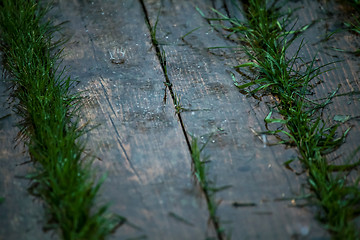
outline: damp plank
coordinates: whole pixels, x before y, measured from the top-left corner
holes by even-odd
[[[197,190],[193,181],[190,155],[183,133],[172,104],[164,104],[163,100],[165,92],[164,76],[153,47],[142,7],[138,1],[127,1],[105,0],[103,1],[54,1],[54,8],[51,13],[53,18],[60,22],[64,20],[69,21],[64,26],[63,33],[67,37],[71,37],[64,50],[64,65],[70,66],[69,74],[78,80],[77,90],[82,91],[85,98],[83,113],[84,123],[89,120],[91,126],[99,125],[88,134],[88,151],[97,157],[94,163],[99,175],[106,174],[106,179],[102,187],[100,199],[111,204],[110,210],[127,218],[129,223],[119,228],[109,239],[201,239],[214,236],[212,226],[208,226],[208,212],[204,199]]]
[[[298,174],[285,168],[283,163],[292,158],[296,158],[297,154],[294,149],[287,149],[283,146],[269,146],[263,142],[275,143],[275,140],[255,132],[266,131],[263,120],[269,112],[270,99],[264,98],[260,101],[242,95],[234,86],[230,73],[234,74],[240,79],[247,80],[235,72],[232,67],[246,60],[246,56],[236,48],[222,48],[208,49],[214,47],[236,46],[233,42],[224,40],[222,33],[213,28],[201,15],[197,9],[200,9],[203,14],[214,17],[211,7],[218,6],[225,8],[224,3],[215,1],[144,1],[153,27],[158,15],[157,34],[157,40],[165,53],[169,78],[184,110],[180,113],[188,136],[196,136],[203,144],[208,143],[203,152],[209,158],[209,177],[218,187],[231,186],[225,190],[217,193],[216,198],[219,202],[217,213],[223,229],[234,239],[290,239],[300,237],[312,239],[317,238],[327,238],[328,234],[315,219],[314,209],[299,207],[300,203],[293,199],[305,193],[306,174]],[[295,162],[296,167],[301,171],[300,165]],[[236,207],[245,203],[246,207]]]

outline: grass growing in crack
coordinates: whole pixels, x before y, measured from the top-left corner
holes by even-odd
[[[222,240],[225,239],[230,239],[230,236],[226,236],[224,230],[221,226],[220,220],[217,215],[216,211],[219,203],[216,202],[215,197],[216,192],[229,188],[229,186],[219,187],[214,187],[214,182],[208,179],[208,173],[207,164],[209,161],[209,156],[202,157],[202,152],[207,143],[205,143],[200,149],[197,138],[192,137],[191,144],[191,150],[192,158],[194,166],[194,174],[199,184],[205,195],[209,212],[210,218],[213,223],[216,230],[218,239]]]
[[[184,109],[181,103],[181,99],[180,95],[176,94],[176,92],[174,92],[174,101],[173,99],[175,108],[176,115],[177,114],[181,113]]]
[[[0,15],[1,47],[4,53],[4,66],[13,78],[13,96],[17,103],[15,109],[16,113],[23,118],[19,124],[20,132],[27,145],[36,170],[28,176],[32,179],[32,192],[40,197],[45,201],[49,218],[49,223],[48,227],[59,231],[61,238],[66,240],[77,239],[104,239],[117,226],[125,221],[124,217],[110,215],[107,211],[107,205],[96,206],[95,200],[101,185],[101,181],[96,184],[91,167],[91,160],[83,157],[85,144],[80,138],[87,131],[86,126],[80,126],[78,115],[81,104],[81,99],[78,93],[70,93],[73,83],[72,79],[64,75],[64,70],[59,70],[58,63],[61,51],[57,50],[63,42],[54,40],[54,33],[59,30],[59,26],[54,26],[51,21],[44,21],[47,10],[40,7],[35,0],[3,0],[0,5]]]
[[[154,26],[150,26],[152,25],[150,23],[146,23],[148,24],[149,31],[150,29],[150,34],[152,41],[154,45],[154,46],[158,46],[159,45],[159,41],[157,39],[157,28],[159,20],[160,13],[160,9],[159,9],[156,20]]]
[[[166,54],[165,50],[161,47],[159,41],[158,41],[156,36],[158,23],[159,21],[160,10],[159,10],[154,26],[152,26],[148,21],[148,26],[150,33],[152,42],[155,47],[156,53],[160,62],[164,75],[165,79],[164,85],[165,85],[163,102],[164,101],[165,104],[167,100],[167,88],[169,89],[170,93],[175,109],[175,114],[179,114],[180,113],[184,110],[188,110],[181,105],[181,100],[180,95],[177,94],[173,88],[172,84],[168,76],[167,67]]]
[[[336,91],[329,95],[325,101],[309,100],[313,88],[311,84],[324,70],[325,66],[315,67],[315,58],[308,64],[299,57],[303,44],[302,42],[295,55],[289,58],[287,51],[299,33],[309,26],[294,30],[287,30],[290,26],[290,14],[281,14],[278,1],[254,0],[242,1],[248,22],[241,22],[236,19],[227,17],[217,11],[221,18],[215,20],[230,21],[233,27],[227,29],[239,35],[242,42],[246,43],[245,50],[250,60],[248,63],[242,64],[236,68],[250,68],[258,72],[258,77],[250,82],[243,84],[235,83],[238,88],[247,90],[247,94],[255,94],[259,91],[270,93],[276,97],[273,111],[277,111],[283,118],[274,120],[271,113],[266,117],[265,122],[282,124],[284,128],[267,132],[273,134],[282,134],[286,136],[285,142],[296,146],[299,153],[299,158],[308,173],[308,183],[316,198],[316,202],[320,207],[318,217],[332,234],[332,239],[359,239],[359,232],[352,220],[359,215],[360,209],[359,205],[360,197],[359,185],[360,177],[353,182],[348,181],[347,177],[353,168],[359,165],[360,161],[333,166],[326,158],[326,154],[334,150],[342,144],[349,130],[345,131],[341,136],[337,137],[337,129],[339,125],[328,125],[318,112],[329,104]]]

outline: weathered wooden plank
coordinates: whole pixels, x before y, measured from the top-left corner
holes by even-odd
[[[8,100],[11,91],[7,90],[10,87],[9,80],[2,74],[0,85],[0,197],[4,197],[4,202],[0,204],[0,239],[8,239],[12,240],[19,239],[50,239],[51,234],[45,234],[42,230],[45,223],[42,202],[29,194],[28,189],[31,186],[29,180],[24,177],[32,171],[32,163],[28,162],[30,159],[23,144],[15,141],[19,129],[15,126],[19,119],[13,112],[10,104]],[[0,72],[3,73],[1,65]]]
[[[237,65],[239,60],[246,61],[246,56],[225,49],[207,50],[208,47],[227,46],[232,44],[224,40],[222,36],[214,31],[195,9],[195,5],[206,14],[211,15],[210,7],[210,1],[197,1],[145,1],[153,26],[160,8],[160,14],[157,31],[158,39],[166,53],[167,68],[174,91],[181,96],[182,106],[193,111],[183,111],[181,115],[187,132],[199,137],[203,137],[203,143],[212,134],[211,140],[204,151],[210,156],[210,178],[215,179],[218,186],[231,185],[231,188],[218,193],[217,199],[222,199],[218,209],[218,215],[226,231],[231,233],[232,239],[289,239],[298,237],[307,238],[321,238],[327,236],[326,230],[321,229],[310,209],[293,207],[291,197],[300,196],[305,178],[304,174],[299,176],[285,169],[282,163],[292,157],[296,158],[296,152],[292,149],[286,149],[282,146],[268,147],[262,143],[252,130],[258,131],[265,130],[263,120],[269,111],[264,103],[242,96],[234,86],[230,75],[228,71],[232,71],[231,66]],[[255,203],[256,207],[232,207],[235,202]],[[187,36],[185,41],[181,41],[181,36],[200,26],[203,27]],[[285,201],[277,200],[291,198]]]
[[[57,14],[58,20],[70,20],[65,29],[67,36],[72,35],[72,40],[65,46],[66,55],[64,64],[72,66],[70,72],[72,76],[77,76],[80,81],[78,88],[85,91],[87,101],[84,110],[85,120],[91,120],[92,124],[102,123],[89,134],[89,149],[102,160],[95,162],[100,173],[106,172],[108,176],[102,188],[102,198],[112,204],[111,210],[124,216],[133,224],[141,229],[127,225],[116,232],[112,239],[122,239],[145,236],[149,239],[202,239],[213,234],[213,230],[207,224],[208,216],[207,207],[200,193],[196,192],[192,181],[190,156],[182,130],[175,114],[172,103],[164,104],[164,77],[153,47],[143,11],[138,1],[119,1],[55,1],[56,6],[53,12]],[[179,219],[184,218],[188,223]]]

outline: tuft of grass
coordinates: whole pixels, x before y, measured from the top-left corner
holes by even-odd
[[[345,23],[346,25],[349,29],[357,34],[360,34],[360,1],[358,0],[348,0],[351,5],[352,5],[354,9],[353,20],[354,21]]]
[[[194,173],[201,187],[201,188],[205,189],[208,188],[208,182],[206,177],[207,175],[207,169],[206,164],[208,161],[209,157],[207,156],[204,158],[201,157],[202,150],[204,149],[205,145],[204,146],[200,148],[198,144],[198,139],[194,137],[193,137],[191,142],[192,160],[193,158],[194,168]]]
[[[331,103],[331,99],[336,95],[337,89],[323,101],[312,100],[308,97],[312,92],[313,87],[312,82],[316,80],[319,75],[326,71],[324,66],[315,67],[315,58],[308,64],[299,56],[304,43],[302,42],[294,56],[289,57],[287,52],[289,48],[301,32],[307,29],[309,25],[294,30],[291,24],[291,12],[282,14],[279,1],[256,0],[243,1],[247,21],[243,22],[226,16],[214,10],[221,17],[215,21],[229,21],[233,26],[225,28],[233,34],[238,34],[240,41],[245,44],[244,49],[249,58],[249,62],[236,66],[236,69],[249,68],[256,72],[258,77],[247,83],[239,83],[235,80],[235,86],[251,95],[261,92],[274,95],[276,100],[272,109],[282,116],[281,120],[272,118],[272,111],[265,119],[266,124],[276,123],[281,124],[282,128],[267,133],[271,134],[282,135],[284,140],[282,142],[296,146],[299,153],[299,159],[303,164],[308,173],[308,183],[316,198],[316,202],[320,208],[318,217],[332,234],[332,239],[359,239],[360,235],[353,221],[359,214],[360,191],[358,186],[360,177],[354,182],[346,180],[348,175],[360,162],[334,166],[330,164],[325,155],[339,147],[343,142],[350,128],[337,137],[338,124],[329,126],[326,121],[322,119],[320,112],[325,106]]]
[[[159,43],[156,36],[157,34],[157,26],[159,21],[160,9],[159,12],[158,12],[156,20],[153,27],[152,27],[150,23],[148,23],[148,26],[150,30],[151,39],[152,39],[154,46],[159,45]]]
[[[359,35],[360,33],[360,1],[356,0],[345,0],[347,1],[342,1],[341,4],[344,4],[350,11],[343,15],[346,16],[346,21],[345,19],[344,25],[347,27],[343,29],[340,29],[329,34],[329,36],[325,39],[327,40],[333,35],[338,32],[341,32],[346,30],[355,34]],[[353,54],[357,56],[360,56],[360,48],[355,50],[350,50],[335,48],[333,48],[333,50],[343,52],[349,53]]]
[[[36,0],[3,0],[0,5],[0,15],[1,49],[4,53],[4,65],[8,73],[13,76],[12,85],[13,91],[12,95],[16,101],[15,111],[23,120],[19,123],[21,139],[25,140],[36,169],[34,173],[28,175],[33,182],[31,192],[42,198],[46,204],[49,221],[47,228],[54,229],[59,232],[62,239],[70,240],[87,239],[103,239],[108,235],[118,226],[125,222],[125,218],[107,213],[108,205],[97,205],[96,200],[102,181],[96,183],[91,166],[92,160],[84,157],[85,142],[81,138],[85,132],[89,130],[85,125],[80,125],[79,117],[79,110],[81,106],[81,98],[79,93],[70,93],[74,82],[70,77],[64,75],[64,69],[59,69],[59,63],[61,55],[61,45],[64,41],[55,39],[53,34],[60,30],[60,26],[54,26],[51,21],[44,21],[49,8],[43,8],[39,6]]]
[[[180,95],[176,94],[176,92],[174,92],[174,98],[173,100],[175,108],[175,113],[178,114],[182,112],[184,110],[185,110],[182,105],[181,103],[181,99]]]

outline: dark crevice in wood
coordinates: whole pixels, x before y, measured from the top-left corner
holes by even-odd
[[[226,12],[227,16],[232,17],[230,12],[229,7],[226,1],[223,0],[223,4],[225,12]]]
[[[214,9],[216,9],[216,5],[214,1],[215,0],[211,0],[211,4]]]
[[[175,103],[176,99],[175,93],[172,87],[172,84],[168,76],[166,69],[166,61],[162,55],[162,52],[160,46],[156,41],[155,39],[151,38],[154,49],[155,47],[156,54],[160,63],[165,79],[165,88],[168,88],[172,99]],[[186,140],[189,151],[191,152],[191,146],[189,137],[187,133],[180,113],[176,113],[180,122],[183,133]],[[146,21],[149,28],[149,32],[151,33],[153,29],[151,25],[147,10],[143,0],[139,0],[144,12],[145,16],[145,21]],[[163,98],[166,99],[166,98],[167,97]]]
[[[163,52],[159,44],[156,40],[151,37],[152,44],[155,49],[159,62],[163,71],[163,74],[166,82],[165,83],[165,92],[167,87],[168,88],[173,102],[175,104],[176,100],[177,101],[175,92],[172,87],[172,84],[168,76],[166,68],[166,59],[163,57],[162,52]],[[188,135],[186,131],[186,128],[183,122],[180,111],[175,114],[177,115],[188,147],[190,153],[192,156],[192,150],[190,140]],[[214,227],[216,231],[217,237],[218,240],[224,240],[226,239],[223,233],[220,231],[221,227],[218,219],[210,216],[210,220],[213,224]],[[153,27],[151,24],[147,9],[145,5],[144,0],[139,0],[139,1],[141,5],[145,16],[145,20],[149,28],[150,36],[153,31]],[[202,191],[206,199],[208,207],[210,204],[211,198],[208,192],[201,188]],[[166,99],[166,94],[164,99],[165,101]],[[194,159],[191,160],[194,162]]]

